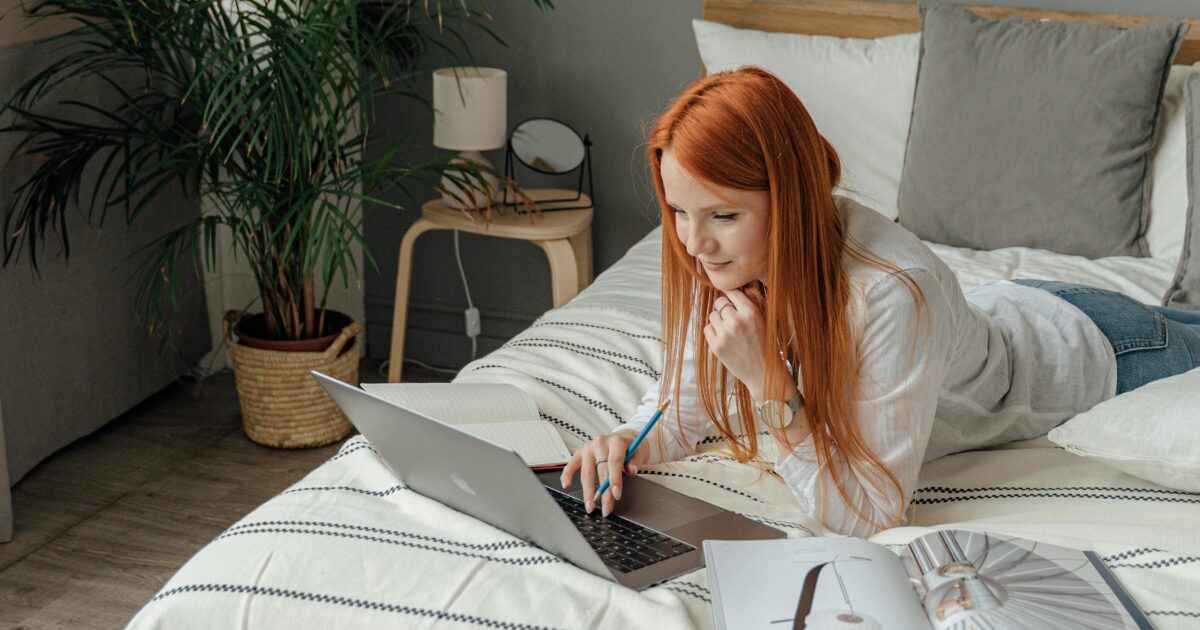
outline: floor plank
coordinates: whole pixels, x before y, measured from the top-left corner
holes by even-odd
[[[232,374],[222,372],[198,387],[191,381],[178,382],[95,433],[67,447],[38,466],[13,488],[15,527],[13,542],[0,545],[0,628],[121,628],[195,551],[262,502],[289,486],[335,453],[340,443],[316,449],[280,450],[256,445],[243,436]],[[406,366],[405,381],[445,381],[451,376]],[[364,360],[359,380],[379,382],[377,361]]]

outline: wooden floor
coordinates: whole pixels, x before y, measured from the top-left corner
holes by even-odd
[[[256,506],[290,485],[336,452],[338,445],[306,450],[282,451],[256,445],[243,436],[232,373],[224,372],[201,383],[183,379],[86,438],[64,448],[33,470],[12,489],[15,529],[13,542],[0,545],[0,629],[121,628],[193,553]],[[405,381],[442,381],[451,377],[405,365]],[[362,382],[380,381],[377,361],[365,360],[359,373]]]

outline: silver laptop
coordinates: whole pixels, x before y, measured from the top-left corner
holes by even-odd
[[[598,508],[588,515],[584,511],[578,474],[569,493],[559,485],[559,472],[534,473],[515,452],[478,438],[446,424],[374,396],[361,389],[314,371],[313,375],[362,434],[368,439],[394,474],[411,489],[517,536],[590,572],[637,590],[704,566],[701,541],[708,539],[763,539],[784,537],[784,532],[636,477],[627,477],[615,512],[605,519]]]

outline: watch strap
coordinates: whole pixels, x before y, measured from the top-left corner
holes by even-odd
[[[784,402],[785,404],[793,414],[803,405],[804,399],[802,394],[798,391],[792,398]]]

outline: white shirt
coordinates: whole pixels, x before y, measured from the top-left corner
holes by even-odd
[[[914,235],[885,217],[847,198],[836,198],[849,235],[875,255],[909,274],[924,295],[925,303],[918,308],[901,278],[847,257],[843,265],[852,285],[852,323],[863,359],[856,413],[863,440],[902,484],[903,497],[884,479],[877,483],[852,473],[835,452],[833,461],[852,503],[875,523],[889,524],[902,515],[914,492],[921,463],[943,455],[1042,435],[1068,418],[1116,394],[1116,363],[1112,348],[1095,325],[1081,310],[1045,291],[1006,282],[993,283],[963,292],[951,270]],[[799,445],[775,467],[806,513],[821,517],[826,529],[865,538],[879,529],[854,513],[843,501],[831,479],[817,468],[811,437]],[[695,347],[686,345],[679,392],[671,407],[681,414],[683,434],[669,412],[647,438],[651,462],[679,460],[695,449],[709,422],[700,404],[693,366]],[[631,420],[617,428],[640,431],[658,406],[658,384],[648,389]],[[730,403],[730,416],[735,418],[736,406]]]

